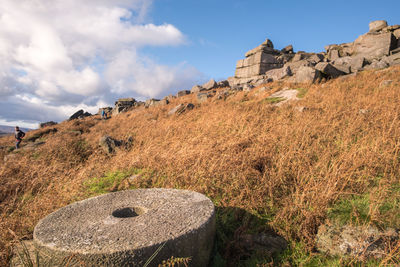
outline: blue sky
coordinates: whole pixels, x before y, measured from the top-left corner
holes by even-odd
[[[187,0],[160,0],[154,2],[153,7],[150,12],[150,17],[155,24],[170,23],[174,25],[186,35],[188,42],[187,46],[156,48],[145,48],[145,52],[152,55],[163,62],[172,63],[187,61],[209,77],[217,79],[232,76],[234,72],[236,61],[243,58],[245,52],[259,45],[267,37],[273,41],[275,47],[280,49],[289,44],[293,44],[295,51],[301,50],[310,52],[323,51],[326,44],[352,42],[360,35],[368,32],[368,25],[369,21],[384,19],[391,25],[400,24],[400,1],[396,0],[367,1],[353,1],[349,0],[325,1],[308,0],[302,1],[290,1],[232,0],[228,1],[216,0],[191,1]]]
[[[295,51],[321,52],[326,44],[352,42],[359,36],[367,32],[369,21],[384,19],[391,25],[400,24],[400,0],[362,1],[284,1],[204,0],[200,1],[184,0],[20,0],[2,0],[0,7],[0,87],[0,125],[17,125],[36,128],[39,122],[64,120],[80,108],[95,114],[99,107],[112,106],[116,99],[123,97],[134,97],[139,100],[162,97],[204,82],[211,78],[218,80],[225,79],[234,74],[236,61],[244,57],[245,52],[257,46],[267,38],[271,39],[278,50],[292,43]]]

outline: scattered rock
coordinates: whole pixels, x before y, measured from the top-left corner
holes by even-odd
[[[365,115],[369,113],[370,111],[367,109],[359,109],[359,112],[357,112],[361,115]]]
[[[391,85],[393,82],[393,80],[385,80],[380,83],[380,87],[383,87]]]
[[[114,152],[116,148],[121,146],[123,143],[122,141],[111,138],[113,137],[108,136],[104,136],[100,138],[99,144],[103,149],[106,153],[110,154]]]
[[[191,90],[190,89],[191,93],[198,93],[202,91],[203,91],[207,90],[205,89],[201,86],[200,85],[197,85],[193,86]]]
[[[156,103],[160,101],[159,99],[155,99],[154,98],[146,100],[145,104],[145,108],[149,108],[150,107],[155,106],[158,104]]]
[[[285,89],[280,91],[279,91],[271,95],[266,99],[282,98],[282,101],[279,102],[274,104],[274,105],[279,106],[289,101],[295,100],[299,100],[299,98],[297,98],[298,91],[293,89]]]
[[[206,83],[201,86],[206,90],[210,90],[213,89],[217,87],[217,84],[215,80],[213,79],[210,80]]]
[[[323,225],[319,227],[316,241],[318,250],[331,255],[346,256],[344,255],[360,258],[380,258],[387,255],[386,249],[389,249],[393,244],[399,240],[399,232],[392,229],[387,229],[383,231],[378,230],[376,227],[370,226],[352,226],[346,225],[341,227],[329,225]]]
[[[287,53],[293,53],[293,46],[291,45],[289,45],[287,46],[281,50],[281,52],[286,54]]]
[[[187,90],[182,90],[177,93],[177,97],[181,97],[187,95],[191,93],[191,91]]]
[[[58,124],[58,123],[53,121],[49,121],[49,122],[40,123],[39,128],[42,128],[52,126]]]
[[[206,92],[202,92],[204,93],[198,93],[197,95],[197,99],[199,103],[201,103],[207,101],[207,99],[211,97],[212,95]]]
[[[69,117],[69,120],[79,119],[93,115],[88,112],[85,112],[85,111],[81,109],[82,110],[79,110]]]
[[[220,88],[229,87],[229,83],[228,80],[221,80],[223,81],[219,81],[217,84],[217,87]]]
[[[180,104],[172,109],[168,112],[168,115],[179,115],[188,110],[192,110],[194,107],[195,106],[191,103],[187,103],[189,104]]]

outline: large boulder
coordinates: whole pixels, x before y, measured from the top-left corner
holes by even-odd
[[[180,104],[173,108],[174,109],[169,110],[168,115],[179,115],[185,112],[185,111],[192,110],[195,106],[191,103],[187,103],[189,104]]]
[[[393,34],[389,32],[390,33],[369,33],[362,35],[355,40],[353,46],[353,51],[352,56],[362,56],[369,60],[377,59],[390,54],[390,51],[396,48],[397,44],[397,41]]]
[[[266,72],[265,75],[269,78],[270,78],[274,81],[275,81],[291,76],[292,74],[290,67],[285,67],[278,69],[274,69]]]
[[[280,51],[283,53],[293,53],[293,46],[291,45],[289,45],[287,46]]]
[[[196,93],[207,90],[205,89],[201,86],[200,85],[196,85],[192,87],[190,91],[192,93]]]
[[[69,120],[73,120],[75,119],[87,117],[92,115],[88,112],[85,112],[85,111],[81,109],[82,110],[79,110],[69,117]]]
[[[290,81],[296,82],[299,83],[311,83],[318,82],[321,78],[321,73],[317,70],[312,67],[306,66],[301,66],[296,72],[294,76],[292,77]]]
[[[319,62],[315,67],[315,69],[319,71],[325,75],[331,78],[336,78],[346,73],[340,70],[339,70],[329,63],[325,62]]]
[[[187,90],[182,90],[178,92],[177,95],[179,97],[181,97],[187,95],[191,93],[191,91]]]
[[[383,20],[376,20],[378,21],[373,21],[369,23],[369,31],[372,32],[376,32],[380,31],[386,27],[388,26],[387,21]]]
[[[145,108],[149,108],[150,107],[155,106],[158,104],[156,103],[160,101],[159,99],[155,99],[154,98],[146,100],[145,104]]]
[[[206,83],[201,86],[206,90],[210,90],[213,89],[217,87],[217,84],[215,80],[213,79],[210,80]]]

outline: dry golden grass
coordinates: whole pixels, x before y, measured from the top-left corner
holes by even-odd
[[[0,162],[0,235],[1,265],[5,265],[10,255],[13,238],[8,229],[16,232],[20,238],[31,238],[33,229],[37,222],[51,212],[74,201],[88,197],[82,184],[92,177],[102,177],[106,172],[136,168],[153,170],[151,175],[142,176],[134,183],[134,187],[161,187],[190,189],[203,193],[210,197],[218,208],[236,207],[259,217],[268,219],[267,225],[291,242],[302,242],[310,252],[315,246],[314,239],[319,225],[326,221],[328,208],[339,199],[368,192],[373,195],[373,204],[370,213],[371,221],[380,223],[382,219],[378,209],[373,209],[385,200],[392,184],[399,184],[400,113],[400,67],[394,67],[381,71],[366,71],[351,77],[333,80],[321,85],[291,85],[283,83],[272,83],[270,91],[260,92],[257,88],[249,93],[241,92],[219,101],[212,99],[179,116],[168,116],[167,111],[179,103],[196,103],[193,94],[175,100],[168,106],[130,111],[105,121],[89,118],[80,121],[64,122],[56,126],[58,132],[45,135],[46,144],[33,151],[21,151],[12,159]],[[307,95],[301,100],[277,108],[265,101],[266,96],[285,87],[308,89]],[[107,134],[119,140],[133,136],[133,147],[129,150],[121,149],[111,156],[105,154],[98,145],[100,137]],[[13,141],[11,137],[0,138],[0,145],[13,146]],[[226,243],[220,248],[221,255],[230,255]],[[390,86],[381,87],[379,82],[390,79],[394,82]],[[302,113],[296,109],[301,106],[307,107]],[[225,259],[232,265],[237,259]],[[3,150],[0,154],[1,158],[8,153]]]

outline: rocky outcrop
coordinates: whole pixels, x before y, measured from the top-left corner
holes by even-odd
[[[235,76],[228,78],[230,87],[236,86],[247,87],[247,84],[257,85],[268,82],[286,79],[293,82],[319,82],[322,78],[329,79],[357,72],[366,69],[377,69],[400,64],[400,25],[388,26],[387,21],[381,20],[379,21],[374,21],[369,24],[369,32],[358,37],[354,42],[348,43],[327,45],[324,53],[308,53],[301,51],[295,53],[292,44],[280,50],[275,50],[272,42],[268,39],[259,46],[249,51],[245,55],[246,58],[238,61],[236,67]]]
[[[134,98],[120,98],[122,99],[118,99],[115,103],[115,106],[112,111],[112,114],[115,115],[125,112],[134,107],[137,102],[136,101]]]
[[[85,111],[81,109],[82,110],[79,110],[69,117],[69,120],[80,119],[93,115],[88,112],[85,112]]]

